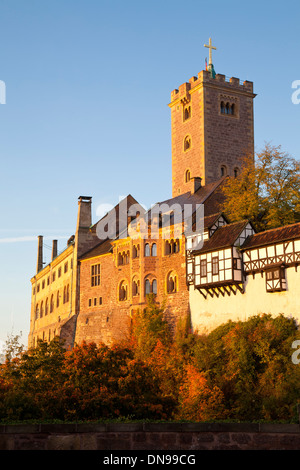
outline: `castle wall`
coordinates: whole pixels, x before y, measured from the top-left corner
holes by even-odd
[[[66,250],[32,278],[32,297],[31,308],[30,331],[28,341],[29,346],[35,346],[38,339],[49,341],[56,335],[59,335],[62,325],[75,314],[76,296],[76,267],[74,261],[74,245],[70,245]]]
[[[199,333],[207,333],[222,324],[230,320],[235,321],[246,321],[249,317],[263,313],[271,314],[275,316],[281,313],[287,316],[294,317],[300,324],[300,298],[297,294],[299,289],[300,275],[300,270],[296,271],[295,267],[286,268],[287,291],[278,292],[266,292],[266,285],[265,274],[256,273],[254,279],[251,273],[248,275],[244,285],[245,289],[245,293],[237,292],[236,295],[222,295],[211,297],[208,295],[206,300],[200,292],[191,286],[189,294],[191,313],[191,318],[193,330],[198,330]]]

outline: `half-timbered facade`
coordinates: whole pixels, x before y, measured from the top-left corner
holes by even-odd
[[[231,224],[223,223],[225,219],[221,219],[221,214],[216,220],[220,219],[222,224],[205,240],[201,248],[193,250],[191,246],[191,240],[187,246],[187,282],[190,292],[190,305],[193,328],[203,331],[208,331],[228,320],[246,320],[249,316],[261,313],[277,314],[281,313],[292,316],[300,321],[300,298],[298,294],[300,278],[300,224],[289,225],[256,234],[253,227],[247,220]]]

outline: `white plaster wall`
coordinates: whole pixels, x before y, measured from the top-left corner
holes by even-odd
[[[275,316],[282,313],[289,317],[294,317],[300,325],[300,268],[297,273],[294,267],[286,268],[287,289],[286,291],[270,293],[266,292],[265,274],[256,273],[254,280],[252,275],[248,275],[245,284],[245,294],[238,292],[234,294],[216,297],[207,296],[205,300],[199,291],[190,286],[189,296],[193,331],[198,330],[199,333],[207,333],[229,320],[236,321],[240,320],[245,322],[250,316],[265,313],[269,313]]]

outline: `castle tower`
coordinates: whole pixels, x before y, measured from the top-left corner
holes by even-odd
[[[254,155],[253,99],[257,95],[253,94],[253,83],[248,81],[241,83],[239,79],[233,77],[228,80],[224,75],[215,73],[210,54],[210,63],[207,69],[200,72],[197,77],[193,77],[171,93],[171,101],[169,105],[171,109],[172,157],[172,196],[175,197],[183,193],[195,190],[195,178],[201,178],[201,184],[204,185],[213,182],[226,175],[237,176],[241,168],[243,157],[247,154]]]

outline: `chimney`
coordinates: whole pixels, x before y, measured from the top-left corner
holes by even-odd
[[[92,197],[86,196],[80,196],[78,199],[78,208],[77,225],[75,237],[75,245],[77,249],[77,256],[79,256],[86,251],[92,247],[95,242],[93,235],[89,230],[92,224],[92,215],[91,211],[92,207]]]
[[[79,206],[78,211],[77,228],[88,228],[90,227],[92,223],[91,208],[91,202],[92,198],[88,196],[80,196],[78,199],[78,204]]]
[[[44,236],[40,235],[38,237],[38,246],[37,263],[37,273],[42,270],[43,266],[43,237]]]
[[[201,183],[202,179],[201,177],[195,177],[191,178],[193,184],[192,191],[191,189],[192,194],[193,194],[198,191],[201,187]]]
[[[52,245],[52,256],[51,258],[53,262],[54,258],[56,258],[57,254],[57,240],[53,240]]]

